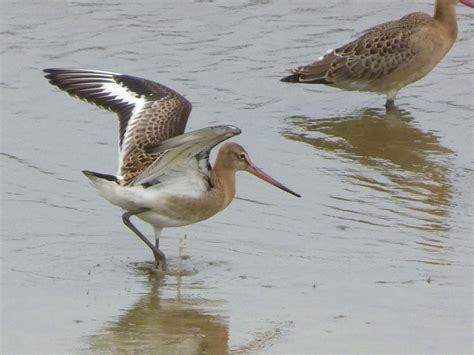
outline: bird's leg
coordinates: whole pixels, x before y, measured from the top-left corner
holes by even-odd
[[[155,245],[156,249],[159,249],[159,238],[163,229],[163,228],[154,227],[155,239]]]
[[[393,110],[396,109],[395,104],[395,99],[398,92],[399,91],[391,91],[387,93],[387,99],[385,105],[387,111]]]
[[[122,217],[124,224],[136,234],[152,251],[154,255],[155,259],[155,266],[160,269],[165,270],[166,266],[166,258],[163,252],[156,247],[135,227],[130,220],[130,217],[136,215],[146,212],[150,210],[149,208],[141,208],[134,210],[125,212]]]
[[[385,106],[387,111],[394,110],[396,108],[394,102],[394,100],[391,100],[387,99]]]
[[[155,248],[163,255],[163,259],[161,260],[156,258],[158,257],[155,254],[155,263],[158,267],[160,264],[166,265],[166,260],[164,255],[159,248],[159,239],[163,228],[154,227],[155,239]]]

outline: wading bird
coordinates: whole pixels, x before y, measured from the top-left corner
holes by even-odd
[[[192,106],[183,96],[160,84],[146,79],[115,73],[83,69],[45,69],[49,82],[73,96],[116,113],[119,120],[119,167],[117,176],[87,171],[83,171],[103,198],[126,211],[122,216],[124,223],[153,251],[156,267],[163,269],[166,265],[165,256],[159,247],[159,238],[163,228],[188,225],[211,217],[229,205],[235,194],[235,176],[237,171],[246,171],[295,196],[301,197],[265,173],[253,164],[244,148],[235,143],[226,143],[220,147],[213,168],[209,162],[209,153],[218,143],[241,133],[237,127],[225,125],[210,127],[187,133],[183,133]],[[130,222],[130,216],[136,216],[152,225],[155,233],[155,245]]]
[[[324,84],[346,90],[365,91],[386,94],[387,98],[385,106],[389,109],[394,108],[395,99],[400,89],[422,78],[436,66],[446,54],[455,42],[457,35],[456,6],[459,1],[473,9],[474,0],[436,0],[434,17],[422,12],[411,13],[398,20],[387,22],[364,31],[362,36],[349,43],[329,52],[312,64],[301,66],[291,70],[292,74],[280,80],[284,82],[314,84]]]

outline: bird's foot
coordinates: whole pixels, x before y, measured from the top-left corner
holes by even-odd
[[[159,260],[155,259],[154,268],[158,271],[163,272],[167,270],[167,266],[165,260]]]
[[[391,111],[396,110],[395,101],[393,100],[387,100],[385,104],[386,110],[387,111]]]
[[[154,257],[155,259],[154,268],[159,271],[166,271],[166,258],[163,252],[161,252],[161,250],[155,248],[153,251]]]

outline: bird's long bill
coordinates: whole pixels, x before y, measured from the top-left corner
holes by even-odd
[[[461,4],[462,3],[467,6],[471,8],[474,8],[474,0],[461,0]]]
[[[291,190],[279,182],[274,179],[259,168],[252,164],[248,167],[247,171],[257,177],[293,195],[297,197],[302,197],[299,194]]]

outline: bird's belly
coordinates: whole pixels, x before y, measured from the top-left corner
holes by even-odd
[[[177,227],[195,223],[209,218],[221,210],[225,206],[218,204],[211,203],[210,199],[206,198],[191,198],[187,196],[171,195],[173,196],[164,196],[162,199],[151,206],[152,210],[143,215],[141,218],[151,224],[162,227]]]
[[[132,211],[141,208],[148,208],[150,211],[138,214],[137,217],[154,226],[162,228],[183,226],[204,220],[212,216],[223,208],[220,203],[212,203],[212,199],[204,191],[188,191],[179,193],[176,191],[169,189],[165,191],[159,188],[143,188],[142,186],[124,187],[113,183],[98,187],[99,194],[112,204],[117,206],[125,210]]]
[[[373,80],[359,79],[342,81],[332,85],[344,90],[351,91],[371,92],[380,93],[387,93],[394,90],[399,90],[404,87],[423,78],[425,76],[432,70],[436,63],[420,63],[420,65],[415,65],[403,67],[389,74]]]
[[[172,227],[177,227],[195,223],[210,217],[205,208],[193,207],[199,199],[189,196],[147,189],[146,193],[138,194],[133,196],[133,208],[149,208],[150,211],[139,214],[137,217],[157,227],[163,228]],[[128,210],[133,209],[128,205],[122,205],[121,207]]]
[[[421,63],[416,63],[409,66],[403,67],[395,71],[389,75],[383,80],[379,84],[380,92],[388,92],[395,89],[398,90],[404,87],[421,79],[429,73],[438,62],[419,62]]]
[[[349,91],[357,91],[381,93],[387,93],[395,90],[397,91],[404,87],[421,79],[429,73],[444,56],[448,49],[438,53],[433,53],[429,52],[425,53],[421,53],[410,61],[403,64],[387,74],[383,74],[376,78],[372,79],[363,77],[359,78],[349,78],[329,85]]]
[[[163,213],[155,210],[150,210],[152,211],[145,212],[136,216],[144,221],[152,225],[160,228],[177,227],[183,226],[197,222],[195,220],[189,219],[184,218],[184,216],[171,216],[167,213]]]
[[[342,81],[334,84],[330,84],[327,86],[332,86],[348,91],[374,92],[384,92],[379,87],[376,82],[366,80],[358,79],[356,80],[348,80]]]

